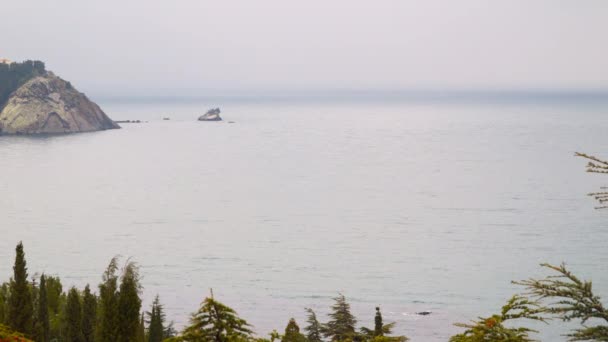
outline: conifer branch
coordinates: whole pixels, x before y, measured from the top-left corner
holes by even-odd
[[[477,321],[473,321],[470,323],[456,323],[455,326],[466,328],[466,332],[451,337],[449,342],[463,342],[496,341],[530,342],[535,341],[529,337],[529,333],[534,333],[538,331],[524,327],[518,327],[510,328],[503,325],[507,321],[511,321],[519,319],[527,319],[535,321],[546,322],[547,318],[543,316],[544,309],[539,302],[529,299],[523,296],[515,296],[512,297],[502,309],[500,314],[485,318],[480,316]]]
[[[565,321],[569,321],[573,319],[580,319],[581,323],[584,327],[576,330],[572,333],[568,335],[571,341],[596,340],[608,341],[608,326],[600,326],[588,327],[583,325],[590,319],[598,319],[608,323],[608,312],[600,301],[600,297],[595,295],[592,290],[592,282],[581,280],[569,271],[563,263],[559,266],[555,266],[544,262],[541,266],[557,272],[557,275],[548,276],[543,279],[529,279],[512,283],[523,286],[527,289],[528,295],[539,300],[556,300],[543,307],[545,312]],[[597,337],[602,335],[602,339]]]
[[[596,162],[604,165],[608,167],[608,161],[605,161],[598,158],[594,156],[588,155],[584,153],[575,152],[575,156],[582,157]],[[592,164],[592,162],[591,162],[588,164]]]

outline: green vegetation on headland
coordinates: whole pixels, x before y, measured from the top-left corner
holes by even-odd
[[[0,109],[4,106],[10,95],[12,93],[31,79],[37,76],[43,75],[46,73],[45,64],[40,61],[33,61],[29,60],[21,63],[15,63],[8,64],[4,63],[0,63]]]
[[[100,107],[74,88],[71,83],[62,79],[46,69],[44,63],[39,61],[6,64],[3,60],[0,64],[0,135],[23,135],[60,134],[95,131],[121,128],[103,112]]]

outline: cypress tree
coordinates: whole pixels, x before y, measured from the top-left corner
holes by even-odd
[[[303,329],[307,332],[306,336],[309,342],[322,342],[322,337],[321,333],[322,327],[318,320],[314,311],[309,308],[305,308],[308,313],[307,321],[308,325]]]
[[[136,341],[139,342],[146,342],[146,333],[145,328],[144,313],[142,312],[138,328],[137,336]]]
[[[306,340],[305,336],[300,333],[300,329],[296,322],[294,318],[291,318],[286,327],[284,337],[280,340],[283,342],[305,342]]]
[[[33,311],[32,316],[32,330],[31,337],[36,338],[38,330],[37,328],[39,325],[37,312],[38,314],[39,293],[40,289],[38,284],[36,280],[36,275],[34,275],[28,285],[31,294],[32,300],[32,307]]]
[[[118,342],[136,342],[139,325],[141,305],[141,300],[139,296],[140,289],[139,276],[139,271],[137,265],[132,262],[128,262],[123,271],[120,287],[118,303]]]
[[[9,323],[12,329],[30,336],[33,331],[33,307],[32,294],[29,287],[27,279],[28,275],[24,251],[22,241],[16,246],[16,256],[13,269],[14,275],[10,283],[9,312]]]
[[[82,325],[82,308],[79,294],[75,287],[72,287],[68,293],[65,314],[66,325],[65,328],[65,340],[69,342],[81,342],[85,339],[83,338]]]
[[[83,338],[85,342],[93,342],[94,340],[96,322],[97,308],[97,300],[94,294],[91,293],[89,285],[87,284],[84,291],[83,296],[82,321],[82,326]]]
[[[374,335],[377,336],[383,336],[383,321],[379,306],[378,308],[377,306],[376,309],[375,320]]]
[[[48,306],[46,280],[46,276],[42,273],[40,280],[38,301],[36,331],[37,341],[42,342],[48,342],[50,339],[50,330],[49,313]]]
[[[329,315],[331,319],[324,327],[323,332],[326,338],[327,336],[332,341],[341,341],[349,339],[354,339],[357,335],[355,330],[356,318],[350,313],[350,304],[347,303],[345,298],[341,293],[339,296],[334,298],[335,303],[331,308],[332,311]]]
[[[116,274],[118,269],[117,264],[117,259],[115,256],[111,261],[102,277],[102,282],[99,286],[100,294],[100,315],[101,313],[98,336],[101,341],[118,341],[118,293],[117,289],[118,283],[118,278]]]
[[[47,299],[49,314],[50,335],[49,340],[59,340],[63,337],[62,332],[65,319],[65,307],[67,298],[65,294],[59,277],[45,276]]]
[[[151,309],[151,311],[147,312],[148,318],[149,316],[148,335],[148,340],[149,342],[156,341],[154,342],[162,341],[161,337],[158,333],[156,319],[156,308],[153,302]]]
[[[392,333],[392,329],[395,327],[395,322],[384,324],[381,312],[379,307],[376,307],[375,321],[374,330],[364,327],[361,328],[362,337],[370,340],[374,340],[375,338],[379,338],[397,342],[400,341],[405,341],[408,339],[404,336],[388,336]]]
[[[49,276],[45,276],[45,282],[47,291],[47,298],[48,306],[50,314],[54,315],[58,314],[61,305],[63,290],[62,286],[61,281],[58,277]]]
[[[148,340],[150,342],[160,342],[168,336],[165,336],[165,329],[164,324],[165,320],[165,316],[162,305],[161,306],[158,294],[152,304],[151,311],[147,313],[150,321],[148,332],[149,333]]]

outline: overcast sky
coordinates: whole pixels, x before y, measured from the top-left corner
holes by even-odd
[[[608,88],[608,0],[602,0],[504,0],[417,1],[397,0],[233,0],[20,0],[16,1],[2,0],[0,27],[0,56],[15,60],[38,59],[45,61],[48,68],[75,84],[79,89],[100,94],[167,94],[208,92],[218,94],[316,89],[499,88]]]

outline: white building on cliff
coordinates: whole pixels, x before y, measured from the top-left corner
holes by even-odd
[[[3,58],[0,58],[0,63],[3,64],[10,64],[13,62],[9,59]]]

